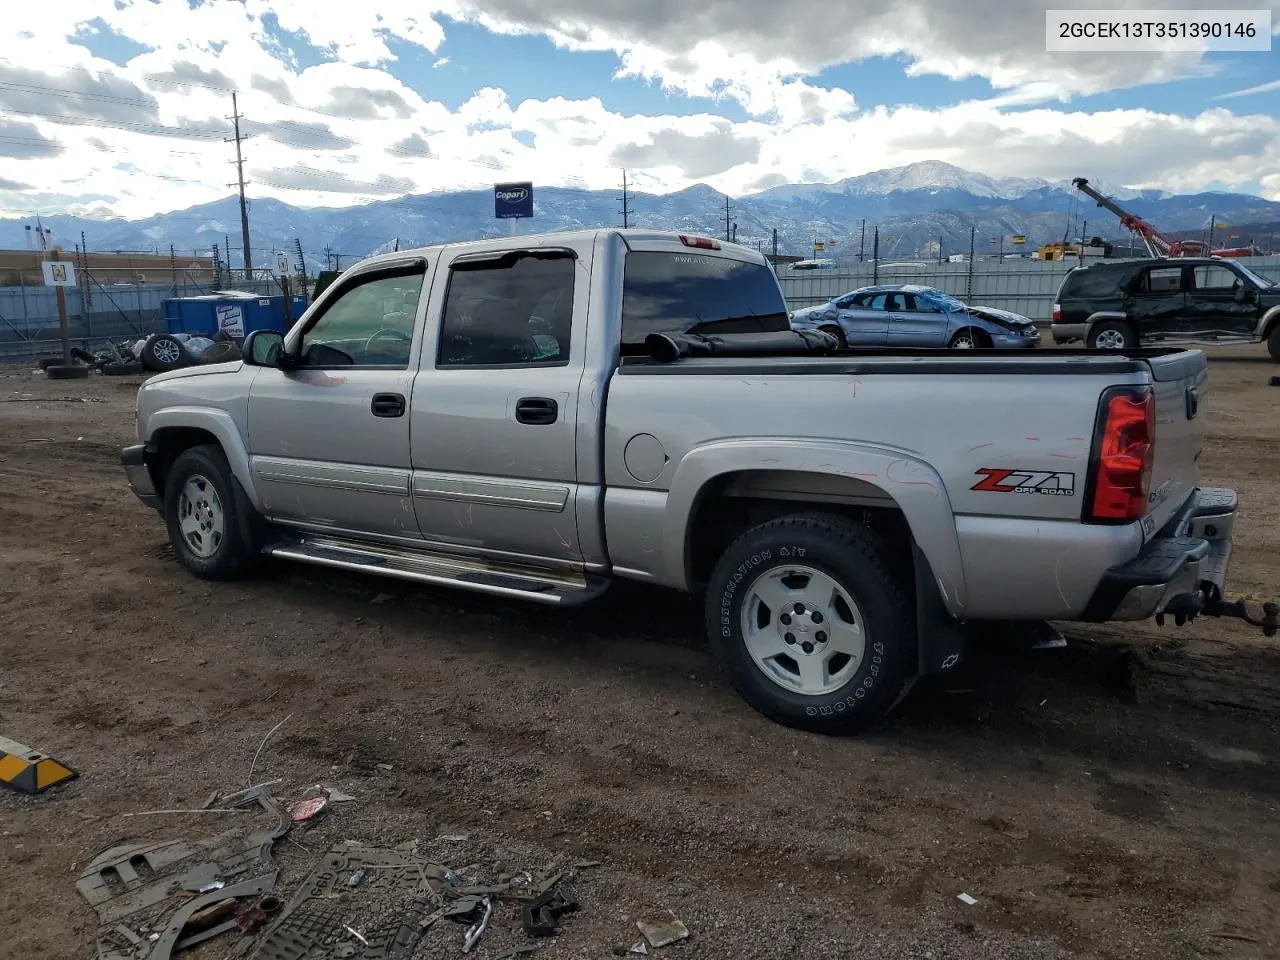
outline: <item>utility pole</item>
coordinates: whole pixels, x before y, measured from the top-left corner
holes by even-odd
[[[944,262],[943,251],[943,240],[944,238],[940,235],[938,243],[938,261],[940,264]]]
[[[861,226],[859,260],[860,262],[864,261],[865,247],[865,231],[866,221],[863,217],[861,224]]]
[[[878,224],[874,226],[873,249],[873,285],[878,284],[879,254],[879,247]]]
[[[1078,264],[1083,265],[1085,242],[1086,244],[1087,224],[1087,220],[1083,220],[1082,223],[1080,241],[1078,251]]]
[[[241,149],[241,142],[248,138],[240,133],[240,121],[242,117],[238,111],[236,91],[232,91],[233,114],[229,119],[233,119],[235,138],[224,138],[224,142],[235,142],[236,158],[234,162],[237,167],[240,212],[241,216],[244,269],[244,280],[250,280],[252,267],[247,204],[245,194],[245,184],[243,168],[244,160]]]
[[[302,279],[302,293],[307,293],[307,273],[300,238],[295,238],[295,248],[298,260],[298,271]]]
[[[966,283],[966,293],[965,297],[966,301],[971,297],[974,266],[974,261],[976,253],[976,226],[971,226],[971,231]]]
[[[231,270],[231,264],[229,250],[229,237],[224,234],[224,258],[226,266],[228,281],[231,281],[232,277]]]
[[[1216,218],[1216,214],[1212,214],[1209,222],[1208,239],[1206,245],[1206,253],[1212,253],[1212,245]]]
[[[87,244],[84,231],[81,231],[81,248],[83,252],[83,278],[81,282],[82,310],[86,315],[92,312],[91,278],[89,274],[89,266]]]
[[[778,254],[778,232],[777,228],[772,228],[772,252],[775,260]]]
[[[622,205],[621,209],[622,221],[622,225],[624,229],[629,228],[630,224],[631,212],[629,204],[629,195],[627,177],[627,172],[624,168],[622,171],[622,196],[619,198]]]
[[[725,241],[731,241],[731,217],[730,198],[726,193],[725,198]]]

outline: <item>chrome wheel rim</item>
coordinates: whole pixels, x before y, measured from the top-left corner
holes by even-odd
[[[867,643],[862,613],[851,593],[828,574],[806,565],[773,567],[758,576],[747,589],[740,617],[741,632],[751,658],[763,675],[782,689],[805,696],[823,696],[834,692],[846,685],[862,664]]]
[[[155,356],[159,361],[165,364],[173,364],[178,362],[180,358],[180,350],[179,345],[176,341],[169,339],[161,339],[152,343],[152,349]]]
[[[1123,349],[1125,346],[1125,339],[1124,334],[1117,330],[1110,329],[1100,332],[1097,336],[1095,342],[1097,347],[1103,349]]]
[[[972,338],[968,336],[962,336],[955,339],[952,343],[952,349],[974,349],[974,343]]]
[[[198,474],[192,474],[184,483],[179,496],[178,507],[178,526],[185,545],[192,553],[201,558],[207,558],[213,555],[221,545],[225,532],[225,519],[224,510],[215,488],[207,478]]]

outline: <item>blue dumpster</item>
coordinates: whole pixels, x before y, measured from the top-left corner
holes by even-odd
[[[284,333],[288,326],[285,314],[285,297],[281,295],[264,296],[238,291],[222,291],[207,295],[166,299],[163,304],[168,332],[173,333],[185,333],[213,338],[222,330],[238,341],[254,330],[271,330]],[[307,307],[307,298],[301,294],[289,297],[290,317],[295,321]]]

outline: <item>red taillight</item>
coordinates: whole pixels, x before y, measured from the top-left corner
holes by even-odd
[[[1052,322],[1058,322],[1061,320],[1062,313],[1060,304],[1054,303],[1052,310]]]
[[[720,244],[712,238],[683,235],[679,235],[680,241],[687,246],[696,248],[716,250],[720,250]]]
[[[1103,409],[1095,444],[1090,519],[1105,522],[1126,522],[1140,519],[1145,515],[1154,454],[1155,424],[1155,397],[1148,388],[1115,388],[1103,394]]]

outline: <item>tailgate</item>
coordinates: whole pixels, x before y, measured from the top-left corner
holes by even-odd
[[[1165,525],[1196,487],[1199,479],[1198,460],[1202,449],[1207,395],[1207,357],[1200,350],[1185,350],[1164,356],[1144,358],[1151,368],[1156,402],[1154,457],[1149,488],[1147,513],[1143,522],[1144,534],[1149,537]]]

